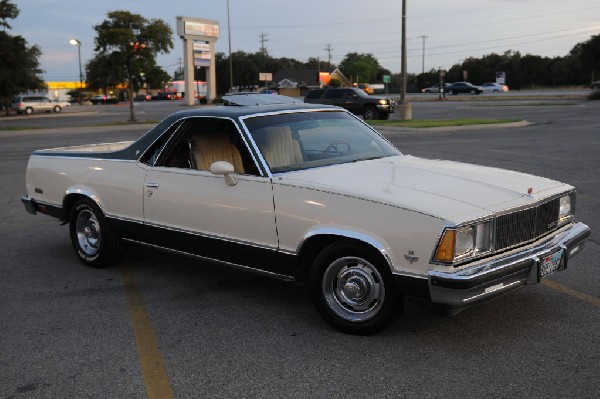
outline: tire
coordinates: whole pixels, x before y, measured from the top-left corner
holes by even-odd
[[[346,333],[360,335],[370,335],[378,332],[388,325],[403,307],[399,300],[401,297],[397,291],[388,265],[375,250],[348,240],[334,243],[324,249],[316,258],[310,272],[309,279],[312,299],[318,311],[325,321],[338,330]]]
[[[56,105],[53,109],[53,110],[56,114],[57,113],[61,112],[62,108],[61,107],[57,105],[57,107]]]
[[[379,113],[377,109],[373,107],[366,107],[363,114],[363,119],[365,120],[369,120],[378,119],[379,117]]]
[[[448,93],[450,95],[457,95],[457,93],[455,91],[451,90],[449,90]]]
[[[386,113],[381,113],[379,119],[382,120],[388,120],[390,117],[390,113],[388,112],[384,112]]]
[[[31,107],[27,107],[24,112],[25,112],[25,114],[29,115],[33,113],[33,109]]]
[[[471,91],[470,89],[470,94],[474,95],[475,93],[476,95],[476,92],[473,88]]]
[[[86,265],[95,268],[103,268],[120,262],[124,256],[126,251],[126,245],[115,233],[109,225],[104,215],[98,206],[91,200],[85,198],[76,201],[71,211],[70,224],[70,235],[73,247],[80,260]]]

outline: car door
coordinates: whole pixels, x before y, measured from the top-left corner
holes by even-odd
[[[151,243],[155,245],[206,258],[281,274],[288,274],[278,267],[278,245],[271,182],[269,178],[261,175],[250,152],[245,146],[245,142],[232,121],[218,118],[195,118],[184,123],[180,126],[153,165],[149,165],[145,181],[144,208],[144,217]],[[230,184],[224,176],[211,173],[209,167],[215,161],[225,161],[235,166],[236,172],[231,174],[236,184]],[[236,157],[230,156],[235,151]]]
[[[361,114],[362,112],[360,99],[357,97],[359,96],[354,90],[350,89],[342,89],[344,101],[344,108],[355,114]]]

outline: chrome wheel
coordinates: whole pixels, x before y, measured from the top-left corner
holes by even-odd
[[[78,243],[80,248],[87,256],[92,257],[99,253],[101,241],[101,232],[100,225],[94,213],[86,209],[80,212],[77,216],[75,228]]]
[[[357,257],[344,257],[336,260],[327,267],[322,280],[322,294],[329,308],[339,317],[352,322],[361,322],[369,320],[376,316],[382,308],[385,296],[385,289],[383,279],[376,267],[364,259]]]

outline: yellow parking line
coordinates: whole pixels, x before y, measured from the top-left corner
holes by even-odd
[[[153,331],[152,324],[146,309],[141,292],[135,281],[134,271],[128,267],[123,267],[122,271],[122,275],[126,297],[129,305],[130,316],[132,320],[137,349],[147,394],[148,399],[169,399],[174,398],[174,396],[158,345],[156,337]]]
[[[542,284],[548,287],[565,294],[580,300],[591,304],[597,307],[600,307],[600,298],[587,294],[581,292],[558,283],[547,279],[542,281]]]

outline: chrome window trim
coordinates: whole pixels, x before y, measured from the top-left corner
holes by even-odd
[[[248,139],[234,118],[230,117],[216,116],[202,116],[194,115],[192,116],[187,116],[179,119],[162,132],[147,148],[138,159],[138,160],[144,157],[151,147],[161,139],[175,124],[179,123],[179,125],[168,139],[158,155],[154,163],[150,165],[146,164],[151,167],[157,167],[156,164],[163,155],[163,151],[170,145],[172,141],[184,124],[193,119],[217,119],[226,120],[232,123],[243,142],[259,172],[259,176],[265,177],[265,171],[257,160],[253,148],[248,144]]]
[[[253,138],[251,133],[246,125],[245,120],[259,117],[280,115],[302,113],[333,112],[343,112],[353,117],[376,134],[400,153],[397,155],[402,155],[402,152],[395,147],[392,143],[371,126],[367,124],[357,116],[342,108],[322,107],[324,108],[306,108],[289,110],[285,110],[265,112],[258,112],[253,114],[241,116],[239,118],[244,131],[252,144],[252,148],[258,155],[263,166],[269,177],[272,178],[277,175],[288,173],[292,173],[295,171],[285,172],[273,173],[269,167],[261,152]]]

